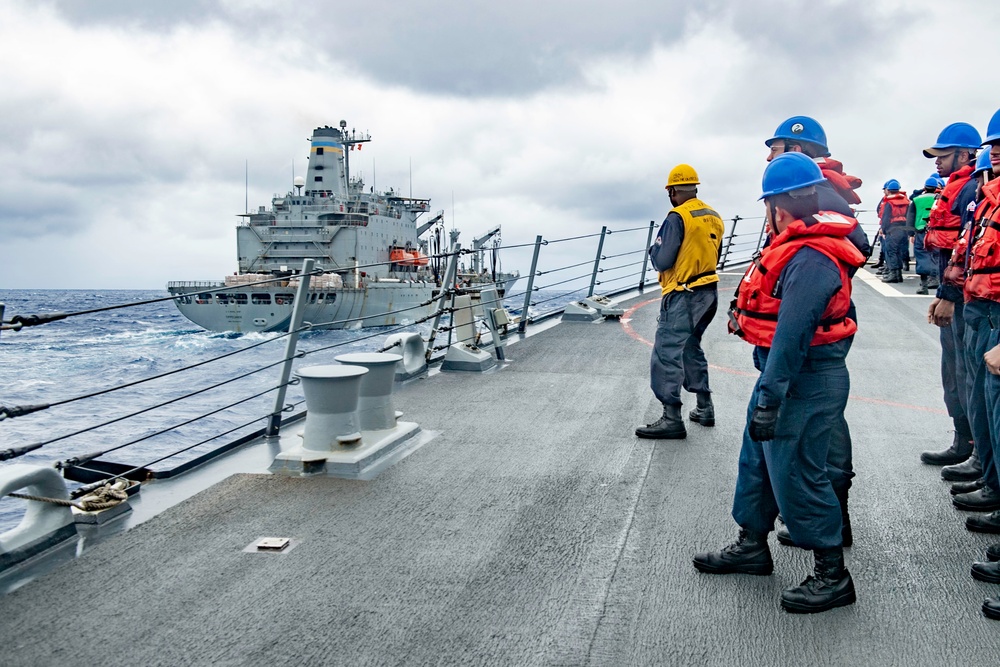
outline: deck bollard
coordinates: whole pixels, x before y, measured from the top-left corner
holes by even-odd
[[[348,445],[361,440],[361,428],[358,409],[362,379],[369,371],[359,366],[335,365],[321,365],[302,368],[295,373],[301,380],[307,407],[307,414],[302,438],[304,449],[319,452],[330,452],[337,445]]]
[[[390,429],[396,427],[396,421],[402,414],[395,411],[392,401],[393,384],[396,367],[403,358],[400,354],[388,353],[366,353],[360,352],[340,355],[335,357],[336,361],[344,365],[362,367],[368,371],[361,379],[359,399],[357,409],[360,420],[361,431],[373,431]]]
[[[427,440],[417,437],[422,431],[417,423],[397,421],[401,413],[395,411],[391,398],[395,369],[402,357],[396,354],[376,353],[353,353],[337,356],[338,364],[301,368],[296,374],[301,380],[307,406],[305,425],[300,438],[282,438],[280,451],[269,468],[272,473],[298,476],[319,474],[354,479],[370,479]]]

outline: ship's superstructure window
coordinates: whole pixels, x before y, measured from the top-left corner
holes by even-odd
[[[236,303],[244,305],[247,303],[247,295],[244,293],[238,293],[234,295]]]
[[[319,155],[323,155],[324,153],[324,147],[317,147],[316,154]]]
[[[323,178],[322,176],[315,176],[313,181],[320,182],[324,179]]]
[[[253,293],[251,296],[251,302],[254,304],[271,304],[271,297],[269,293]]]
[[[294,299],[294,295],[290,293],[284,293],[280,294],[275,294],[275,304],[280,305],[288,305],[292,304]]]

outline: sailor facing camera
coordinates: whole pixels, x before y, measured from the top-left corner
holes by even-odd
[[[697,406],[689,415],[691,420],[704,426],[714,426],[714,408],[711,398],[707,361],[701,346],[701,339],[717,310],[717,266],[724,228],[722,220],[714,210],[697,197],[698,175],[690,165],[680,163],[670,171],[666,188],[673,208],[667,216],[649,252],[651,263],[659,273],[662,297],[650,366],[652,392],[663,406],[662,416],[654,423],[635,428],[636,437],[653,439],[683,439],[687,435],[681,411],[681,388],[697,394]]]
[[[780,602],[787,611],[798,613],[819,612],[856,602],[853,580],[844,565],[841,508],[827,472],[827,452],[835,423],[842,418],[849,394],[849,377],[845,359],[857,324],[850,318],[851,274],[866,258],[847,238],[858,223],[854,218],[834,212],[820,212],[816,186],[825,180],[816,162],[797,152],[776,156],[763,173],[763,196],[773,240],[753,262],[741,281],[730,314],[730,330],[755,345],[755,362],[760,373],[748,406],[732,514],[740,528],[738,541],[718,552],[695,554],[694,565],[699,571],[715,574],[743,573],[769,576],[774,568],[767,540],[780,511],[795,544],[815,552],[815,571],[802,584],[783,591]]]

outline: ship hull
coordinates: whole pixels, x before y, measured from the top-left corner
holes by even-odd
[[[419,282],[378,282],[355,288],[345,287],[306,290],[303,321],[311,323],[316,330],[399,325],[413,322],[430,314],[433,306],[428,303],[437,290],[433,283]],[[214,293],[198,293],[198,289],[212,290],[225,287],[224,283],[171,283],[167,291],[179,297],[175,303],[180,312],[194,323],[210,331],[243,333],[287,331],[292,314],[296,290],[280,286],[256,286],[251,290],[245,287]]]

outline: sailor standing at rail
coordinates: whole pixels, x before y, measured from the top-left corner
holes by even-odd
[[[921,461],[929,465],[956,466],[958,470],[946,468],[941,473],[946,481],[972,481],[983,473],[973,445],[973,437],[968,419],[964,346],[964,310],[955,306],[963,303],[962,291],[941,283],[928,309],[928,322],[940,327],[942,386],[946,408],[955,428],[955,435],[951,446],[940,452],[927,451],[920,455]],[[953,210],[954,202],[972,174],[977,151],[981,144],[981,134],[969,123],[953,123],[942,130],[936,143],[922,152],[926,158],[934,158],[938,174],[949,180],[933,204],[925,230],[924,249],[937,251],[939,259],[938,279],[943,275],[962,226],[960,214]]]
[[[767,539],[780,510],[796,546],[815,551],[815,571],[801,585],[784,590],[780,604],[791,613],[810,613],[855,603],[854,583],[844,565],[841,508],[827,472],[827,452],[834,427],[847,405],[850,381],[845,359],[857,324],[848,317],[851,289],[850,269],[860,267],[866,258],[846,237],[858,222],[847,216],[819,210],[816,186],[825,180],[817,164],[804,155],[791,153],[777,156],[764,171],[762,186],[768,224],[776,235],[751,266],[739,285],[729,328],[755,346],[755,361],[760,373],[749,402],[732,513],[740,528],[738,541],[718,552],[696,554],[692,562],[699,571],[716,574],[741,573],[768,575],[774,570]]]
[[[861,179],[845,173],[841,162],[832,159],[825,131],[818,121],[808,116],[793,116],[782,122],[765,144],[771,150],[766,158],[769,163],[778,156],[787,153],[802,153],[813,159],[819,166],[825,180],[816,186],[819,210],[839,213],[854,218],[854,212],[850,205],[861,203],[860,198],[854,190],[862,184]],[[853,448],[849,425],[842,414],[833,429],[828,452],[827,469],[829,477],[841,506],[844,546],[852,546],[853,539],[848,508],[849,490],[855,475],[853,467]],[[872,248],[863,229],[857,223],[847,237],[867,259],[872,253]],[[795,546],[779,515],[776,536],[779,542],[788,546]],[[851,300],[848,317],[857,322],[855,306]],[[848,348],[853,341],[852,336],[847,342]],[[853,277],[855,271],[852,267],[849,274]]]
[[[701,346],[702,336],[716,313],[718,303],[716,271],[724,228],[721,218],[715,211],[697,197],[698,175],[690,165],[680,163],[670,171],[666,188],[673,208],[667,216],[649,252],[651,263],[659,273],[662,297],[650,366],[651,386],[653,393],[663,406],[662,416],[654,423],[636,428],[635,433],[639,438],[660,439],[683,439],[687,435],[681,411],[681,387],[697,395],[697,406],[689,415],[691,420],[706,426],[713,426],[715,421],[708,374],[708,364]]]

